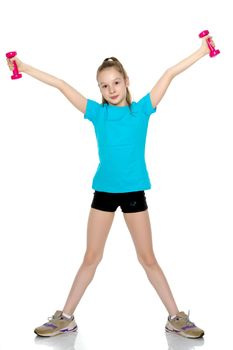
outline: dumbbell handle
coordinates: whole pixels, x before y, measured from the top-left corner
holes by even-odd
[[[209,55],[210,57],[214,57],[220,53],[220,50],[215,49],[211,44],[211,38],[207,38],[207,40],[206,41],[210,51]],[[203,31],[199,34],[200,39],[201,38],[202,38],[208,35],[209,33],[209,31],[207,30],[205,30]]]
[[[12,74],[11,79],[16,80],[14,79],[18,79],[22,77],[22,74],[19,73],[17,65],[15,60],[13,60],[13,66],[14,64],[13,72],[13,76]],[[9,59],[15,57],[17,54],[17,52],[13,51],[15,52],[10,52],[6,53],[6,57]]]

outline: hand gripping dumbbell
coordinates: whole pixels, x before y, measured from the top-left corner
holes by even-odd
[[[211,38],[207,38],[207,44],[210,50],[209,56],[212,57],[214,57],[220,53],[220,50],[216,50],[211,44]],[[199,34],[200,39],[201,38],[202,38],[208,35],[209,33],[209,31],[207,30],[205,30],[203,31]]]
[[[16,80],[14,79],[18,79],[22,77],[22,74],[19,73],[17,63],[16,65],[16,61],[13,61],[14,68],[13,69],[13,76],[12,74],[11,79]],[[16,56],[17,54],[17,52],[8,52],[7,54],[6,52],[6,56],[9,60],[10,59]]]

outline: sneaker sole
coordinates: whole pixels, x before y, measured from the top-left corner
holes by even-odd
[[[65,334],[77,332],[78,328],[76,325],[73,329],[63,329],[59,330],[56,332],[44,334],[39,334],[41,333],[36,332],[36,330],[34,330],[34,333],[39,336],[43,337],[47,337],[56,336],[61,334]]]
[[[169,329],[166,327],[165,326],[165,331],[168,333],[176,334],[180,336],[182,336],[186,338],[193,339],[198,339],[204,336],[204,331],[201,335],[197,336],[191,336],[186,334],[181,331],[173,329],[174,330]]]

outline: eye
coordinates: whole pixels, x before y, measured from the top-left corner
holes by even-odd
[[[115,84],[119,84],[121,82],[117,81],[116,80]]]

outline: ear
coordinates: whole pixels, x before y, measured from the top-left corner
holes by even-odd
[[[125,80],[126,87],[128,87],[130,84],[129,78],[128,76]]]

